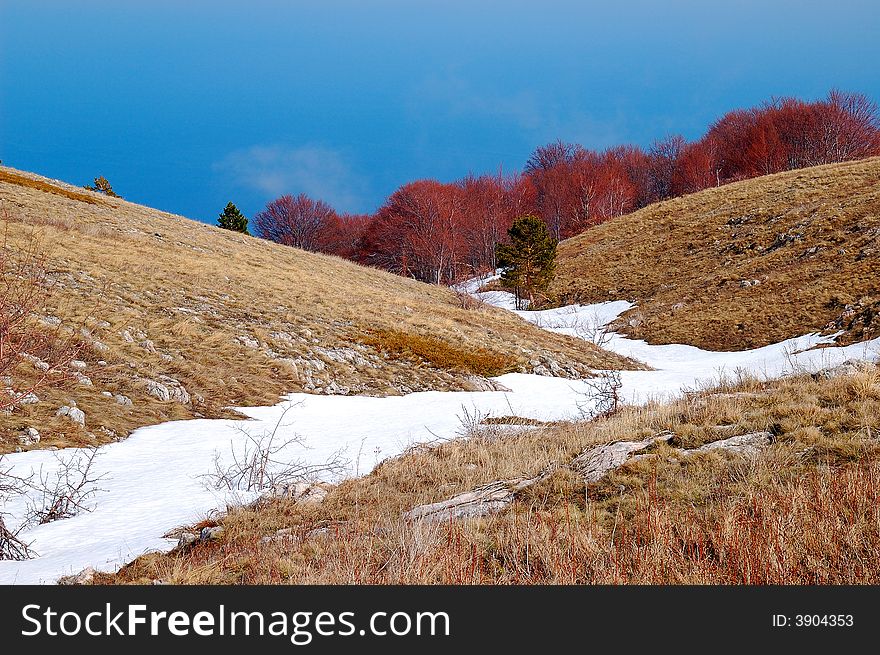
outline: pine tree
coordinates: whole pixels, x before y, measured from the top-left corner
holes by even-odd
[[[99,192],[111,197],[121,197],[114,192],[110,183],[104,176],[99,176],[94,179],[94,185],[87,185],[83,188],[93,191]]]
[[[233,202],[229,202],[223,211],[219,216],[218,221],[218,226],[222,228],[239,232],[245,234],[250,234],[248,230],[248,218],[240,212]]]
[[[510,244],[496,244],[496,255],[499,266],[505,268],[501,278],[502,284],[515,291],[517,308],[522,308],[524,298],[528,299],[530,305],[534,304],[536,294],[545,292],[554,274],[557,242],[550,234],[545,223],[540,218],[528,215],[515,220],[508,232]]]

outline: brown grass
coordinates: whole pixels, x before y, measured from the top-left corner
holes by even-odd
[[[753,179],[667,201],[610,221],[559,245],[557,277],[550,291],[564,303],[629,299],[639,305],[623,317],[619,326],[625,333],[657,343],[686,343],[715,350],[736,350],[761,346],[813,331],[846,331],[842,341],[860,341],[880,335],[880,158],[817,167]]]
[[[143,583],[158,579],[177,584],[210,583],[506,584],[641,583],[749,584],[879,583],[880,571],[880,372],[875,369],[848,378],[820,379],[802,376],[769,383],[748,379],[728,381],[670,404],[626,408],[612,418],[508,433],[501,437],[493,427],[485,436],[422,447],[384,463],[368,476],[343,483],[318,508],[283,502],[232,511],[224,520],[224,540],[183,551],[142,556],[116,574],[98,576],[99,583]],[[712,452],[683,458],[664,446],[656,450],[657,457],[630,463],[589,488],[565,464],[585,446],[617,439],[639,439],[665,430],[675,431],[674,446],[694,447],[734,434],[770,429],[777,440],[762,456],[746,459]],[[493,480],[533,475],[550,463],[562,465],[552,476],[521,494],[511,508],[495,517],[438,524],[407,523],[399,515],[416,504],[440,500]],[[282,528],[292,528],[293,539],[263,544],[260,538]]]
[[[224,407],[275,404],[283,393],[302,391],[324,393],[333,382],[337,392],[382,395],[433,389],[472,389],[473,383],[463,371],[491,372],[526,366],[529,359],[547,356],[584,370],[613,367],[632,368],[638,365],[575,339],[549,334],[504,311],[485,306],[463,309],[452,291],[355,265],[342,259],[303,252],[116,199],[82,192],[96,203],[75,202],[60,184],[32,175],[0,167],[0,209],[8,212],[10,238],[21,240],[34,229],[51,248],[48,261],[55,294],[41,313],[75,326],[87,322],[89,347],[80,355],[93,386],[72,385],[40,392],[41,402],[0,417],[0,454],[18,447],[17,434],[31,425],[44,435],[38,447],[97,444],[126,436],[134,428],[167,420],[231,415]],[[159,401],[146,393],[145,382],[163,375],[178,379],[194,397],[191,405]],[[419,347],[396,353],[382,352],[373,345],[377,331],[396,334]],[[85,430],[53,416],[58,407],[74,401],[86,414]],[[16,387],[34,373],[28,364],[16,370]],[[131,397],[133,406],[121,406],[103,392]],[[412,365],[413,355],[427,356],[418,367]]]
[[[516,358],[511,355],[483,348],[467,349],[458,348],[450,343],[430,336],[417,335],[390,329],[374,331],[364,339],[365,343],[374,347],[381,352],[393,354],[398,357],[414,357],[430,365],[440,369],[489,377],[496,376],[515,371],[524,364],[521,358]]]
[[[90,204],[98,204],[101,202],[96,195],[72,190],[68,185],[62,186],[31,176],[27,176],[10,169],[0,169],[0,182],[31,188],[42,192],[55,194],[69,199]]]

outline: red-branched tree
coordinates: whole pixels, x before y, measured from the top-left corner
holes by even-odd
[[[284,195],[268,203],[265,209],[255,215],[253,221],[256,234],[261,237],[275,242],[312,251],[320,250],[322,239],[326,237],[326,226],[337,219],[335,211],[326,203],[320,200],[314,200],[302,193],[296,196]]]
[[[402,186],[388,199],[365,231],[361,249],[361,257],[364,262],[409,277],[432,283],[448,283],[456,280],[460,269],[466,262],[466,247],[463,227],[464,201],[462,189],[458,185],[445,184],[432,180],[421,180]]]

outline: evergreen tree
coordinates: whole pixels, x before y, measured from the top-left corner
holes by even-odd
[[[104,176],[99,176],[94,179],[94,185],[87,185],[83,188],[93,191],[99,192],[111,197],[121,197],[114,192],[110,183]]]
[[[222,228],[239,232],[245,234],[250,234],[248,230],[248,218],[240,212],[240,210],[230,201],[219,216],[218,222],[218,226]]]
[[[557,241],[549,232],[545,223],[538,217],[527,215],[515,220],[509,230],[510,244],[496,243],[496,255],[499,266],[505,268],[500,279],[503,285],[514,290],[517,301],[517,308],[522,308],[524,298],[528,299],[530,304],[534,303],[536,295],[545,291],[554,276]]]

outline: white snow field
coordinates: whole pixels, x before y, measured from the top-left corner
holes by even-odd
[[[0,583],[53,583],[61,576],[77,572],[88,566],[111,571],[149,550],[168,550],[175,542],[161,536],[175,527],[191,524],[225,505],[227,499],[207,489],[201,476],[212,471],[216,452],[228,460],[233,447],[240,449],[247,439],[242,430],[254,435],[271,432],[288,406],[278,435],[282,441],[296,434],[304,439],[306,448],[293,444],[283,453],[291,459],[321,464],[341,448],[351,462],[348,475],[367,474],[381,459],[399,454],[413,443],[451,437],[460,430],[463,408],[497,416],[512,415],[547,420],[578,417],[589,389],[581,382],[535,375],[511,374],[495,378],[511,392],[428,392],[385,398],[292,394],[275,407],[239,408],[250,420],[193,420],[173,422],[138,429],[127,440],[101,448],[94,468],[103,477],[91,502],[92,511],[24,531],[20,537],[30,544],[37,557],[23,562],[0,561]],[[683,345],[655,346],[612,334],[603,347],[649,364],[655,370],[622,372],[623,396],[630,403],[671,396],[740,369],[772,378],[798,369],[818,369],[852,359],[878,359],[880,339],[856,345],[807,350],[818,344],[830,343],[830,338],[808,335],[763,348],[741,352],[710,352]],[[584,328],[602,327],[632,306],[621,301],[517,314],[547,329],[583,337]],[[53,452],[39,450],[6,456],[4,462],[17,476],[57,467],[57,457],[74,457],[76,450]],[[21,497],[2,508],[9,526],[19,525],[29,499]],[[512,304],[509,293],[480,294],[485,301],[509,308]]]

